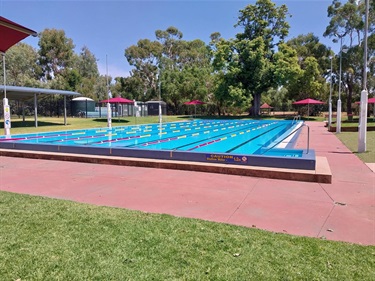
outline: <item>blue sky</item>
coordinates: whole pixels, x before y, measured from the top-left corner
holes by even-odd
[[[242,30],[233,27],[237,21],[239,10],[257,1],[221,0],[121,0],[114,1],[96,0],[67,0],[63,1],[49,0],[0,0],[0,15],[36,31],[40,32],[47,28],[63,29],[68,37],[72,39],[78,53],[83,46],[87,46],[98,60],[99,72],[106,74],[106,55],[108,62],[108,72],[112,77],[121,76],[128,76],[131,69],[124,56],[124,50],[128,47],[136,44],[139,39],[147,39],[155,40],[155,30],[159,29],[164,30],[170,26],[175,26],[182,32],[184,40],[200,39],[208,43],[210,34],[214,32],[220,32],[223,38],[229,39]],[[321,42],[332,48],[336,53],[339,48],[338,44],[332,43],[331,39],[322,37],[329,20],[327,16],[327,9],[332,0],[287,0],[281,1],[275,0],[276,5],[286,4],[292,17],[288,19],[291,26],[289,38],[312,32],[319,37]],[[38,38],[30,37],[22,41],[37,48]]]

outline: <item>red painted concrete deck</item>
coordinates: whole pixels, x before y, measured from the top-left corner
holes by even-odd
[[[278,232],[356,243],[375,246],[375,174],[340,142],[333,133],[329,133],[321,122],[306,122],[310,127],[310,147],[316,150],[316,155],[327,157],[332,173],[333,179],[331,184],[301,182],[186,171],[78,163],[59,161],[41,160],[7,157],[0,157],[0,189],[5,191],[58,198],[93,204],[118,207],[157,213],[165,213],[177,216],[194,218],[258,228]],[[307,131],[303,130],[296,147],[305,148]]]

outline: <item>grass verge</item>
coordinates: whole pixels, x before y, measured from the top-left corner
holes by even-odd
[[[341,132],[340,134],[336,134],[336,135],[344,145],[359,157],[363,162],[368,163],[375,163],[375,131],[369,131],[366,135],[366,152],[362,153],[358,153],[358,132]]]
[[[148,213],[105,207],[94,206],[67,201],[0,192],[0,280],[195,280],[371,280],[375,274],[374,259],[375,247],[279,234],[236,226]]]

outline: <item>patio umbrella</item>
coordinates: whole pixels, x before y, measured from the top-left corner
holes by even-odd
[[[122,104],[134,104],[134,101],[124,98],[120,97],[119,97],[116,97],[112,98],[100,101],[100,103],[104,103],[117,104],[117,105]],[[118,117],[119,119],[119,115],[118,113]]]
[[[375,104],[375,97],[371,97],[373,98],[368,98],[368,104]],[[375,105],[373,109],[374,112],[373,113],[375,118]],[[354,103],[359,104],[362,102],[358,101]]]
[[[205,104],[205,102],[198,100],[193,100],[191,101],[186,102],[183,104],[190,105],[194,105],[195,109],[195,117],[196,115],[196,105],[203,104]]]
[[[114,97],[116,98],[112,98],[105,100],[99,101],[102,103],[109,103],[126,104],[132,104],[135,102],[133,101],[125,98],[119,97]]]
[[[309,118],[309,106],[310,104],[314,105],[319,104],[324,104],[326,103],[318,100],[316,100],[309,98],[306,99],[294,102],[293,104],[296,105],[306,105],[307,103],[308,107],[308,120]]]
[[[375,97],[371,98],[369,98],[368,101],[369,105],[371,103],[375,103]],[[354,103],[359,104],[360,104],[360,101],[358,101]]]

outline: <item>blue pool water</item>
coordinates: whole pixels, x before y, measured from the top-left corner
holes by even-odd
[[[78,153],[140,157],[148,157],[164,159],[192,160],[197,161],[220,162],[240,164],[249,164],[248,155],[260,155],[273,158],[304,158],[303,150],[292,149],[289,144],[286,148],[280,148],[278,143],[302,125],[301,121],[251,120],[235,120],[201,120],[155,124],[137,125],[106,128],[87,129],[33,134],[14,135],[8,140],[3,135],[0,139],[0,147],[22,149],[74,152]]]
[[[207,120],[205,121],[181,122],[165,123],[161,126],[157,124],[94,129],[20,135],[13,135],[11,139],[0,139],[0,141],[13,141],[22,143],[43,144],[50,144],[70,146],[85,146],[127,148],[155,150],[178,150],[183,151],[227,153],[255,154],[289,131],[296,127],[297,123],[289,121],[262,121],[240,120],[229,120],[223,121]]]

